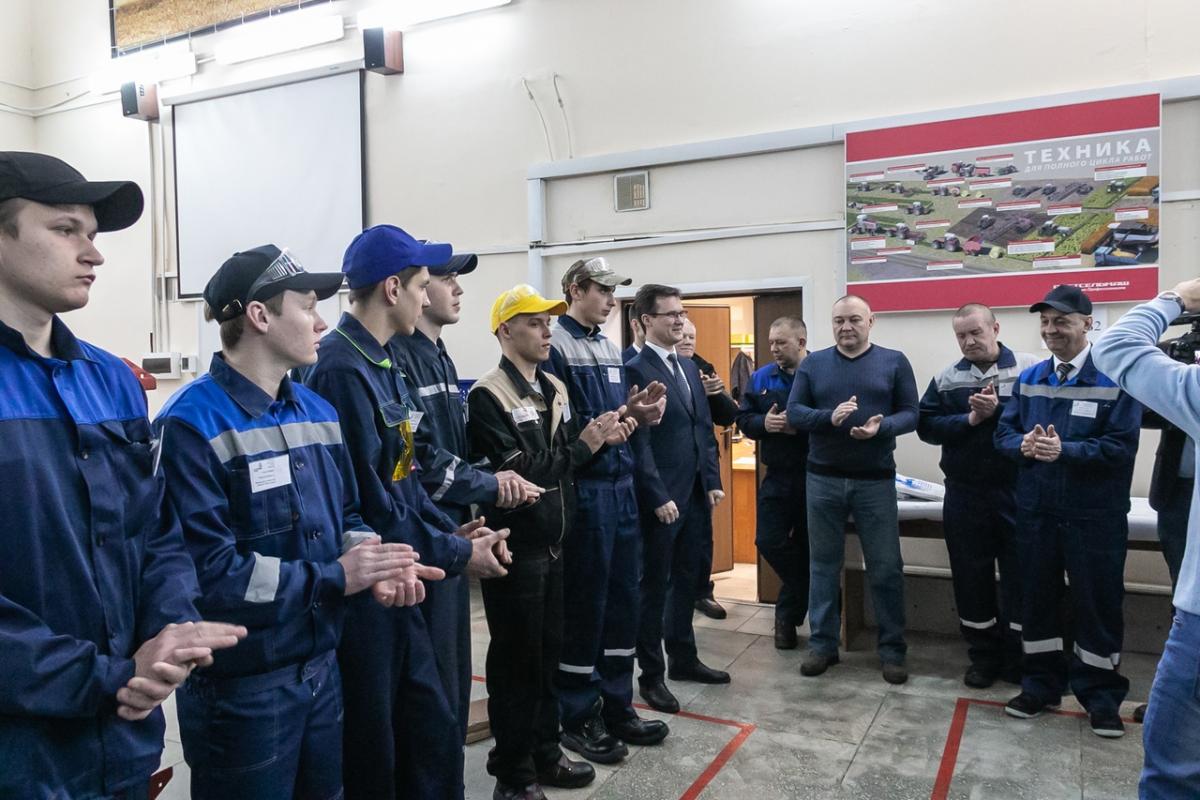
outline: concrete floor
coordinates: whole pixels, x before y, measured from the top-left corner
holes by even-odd
[[[628,759],[614,767],[597,766],[597,781],[581,791],[548,790],[554,800],[716,798],[735,800],[923,800],[947,798],[979,800],[1022,799],[1037,800],[1135,798],[1142,757],[1140,726],[1127,724],[1127,735],[1121,740],[1102,740],[1091,733],[1070,697],[1062,706],[1065,713],[1022,722],[1005,716],[1000,705],[1017,691],[1005,683],[986,691],[968,690],[960,681],[966,662],[964,646],[955,638],[923,634],[909,635],[909,683],[897,688],[883,682],[868,636],[823,676],[805,679],[798,672],[804,648],[782,653],[771,642],[773,608],[726,601],[729,617],[722,622],[696,616],[697,637],[704,662],[731,671],[732,685],[707,687],[688,683],[670,683],[685,712],[676,716],[641,711],[669,722],[672,733],[660,747],[632,748]],[[494,782],[483,769],[490,740],[467,747],[466,782],[468,800],[489,800]],[[1157,659],[1130,653],[1122,661],[1122,671],[1133,681],[1125,716],[1147,696]],[[188,798],[187,776],[171,708],[163,765],[175,765],[175,776],[161,798]],[[488,635],[478,594],[473,599],[473,638],[476,675],[482,675]],[[958,713],[957,754],[948,739]],[[482,683],[475,683],[474,696],[486,696]]]

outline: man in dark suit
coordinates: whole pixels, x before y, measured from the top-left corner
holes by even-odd
[[[683,338],[677,347],[677,354],[684,359],[691,359],[696,365],[701,375],[704,390],[714,424],[729,427],[735,424],[739,406],[725,390],[725,386],[714,365],[696,352],[697,328],[689,318],[684,320]],[[695,603],[695,610],[712,619],[726,619],[727,612],[714,597],[715,584],[711,577],[713,556],[713,545],[711,531],[704,544],[705,550],[699,575],[700,591]]]
[[[636,318],[634,314],[634,307],[632,304],[626,307],[626,315],[632,339],[632,343],[622,351],[622,360],[624,364],[628,364],[632,359],[638,355],[644,345],[645,339],[645,332],[641,324]]]
[[[710,535],[711,509],[723,499],[712,420],[699,371],[690,359],[678,357],[674,348],[682,339],[686,314],[677,288],[648,283],[639,290],[634,300],[634,315],[646,332],[645,346],[627,365],[628,383],[644,386],[657,379],[668,387],[666,408],[660,425],[641,429],[634,435],[635,477],[643,528],[643,576],[640,584],[642,599],[637,646],[640,694],[651,707],[670,714],[679,711],[679,703],[664,684],[663,642],[670,661],[669,678],[707,683],[729,683],[728,673],[706,667],[698,658],[691,616],[699,585],[703,537]]]

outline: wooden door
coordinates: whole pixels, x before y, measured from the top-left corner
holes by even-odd
[[[726,498],[713,512],[713,572],[722,572],[732,570],[734,565],[733,546],[733,515],[732,430],[717,425],[714,430],[718,445],[721,481]],[[696,353],[713,364],[716,371],[728,387],[730,383],[730,319],[731,315],[729,306],[699,306],[685,303],[684,306],[697,330]]]
[[[754,297],[755,365],[762,366],[772,361],[768,345],[770,324],[776,319],[784,315],[803,316],[802,292],[798,291],[766,294]],[[776,603],[782,581],[766,561],[759,554],[757,576],[758,596],[759,602]],[[757,467],[758,482],[760,483],[765,473],[763,465],[759,456]]]

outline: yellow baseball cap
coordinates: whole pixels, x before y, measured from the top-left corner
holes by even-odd
[[[519,314],[548,312],[552,315],[561,315],[567,311],[568,305],[562,300],[555,301],[544,298],[529,284],[520,284],[500,294],[492,305],[490,321],[492,333],[496,332],[500,324]]]

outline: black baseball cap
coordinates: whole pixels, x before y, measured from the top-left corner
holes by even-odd
[[[1065,313],[1078,313],[1091,316],[1093,309],[1092,300],[1077,286],[1063,284],[1055,287],[1049,291],[1043,300],[1032,305],[1029,310],[1033,314],[1049,308]]]
[[[478,263],[478,255],[471,253],[454,253],[446,264],[428,267],[429,274],[433,276],[443,276],[451,274],[464,275],[474,270]]]
[[[286,250],[281,250],[274,245],[264,245],[245,251],[236,253],[224,262],[205,287],[203,296],[216,322],[225,322],[242,315],[250,301],[266,301],[286,290],[303,292],[314,291],[321,301],[337,293],[343,281],[342,273],[310,273]]]
[[[92,182],[85,179],[81,173],[60,159],[38,153],[14,151],[0,151],[0,201],[21,198],[48,205],[82,204],[93,207],[100,232],[121,230],[134,224],[141,216],[144,206],[143,193],[136,183],[129,181]]]

